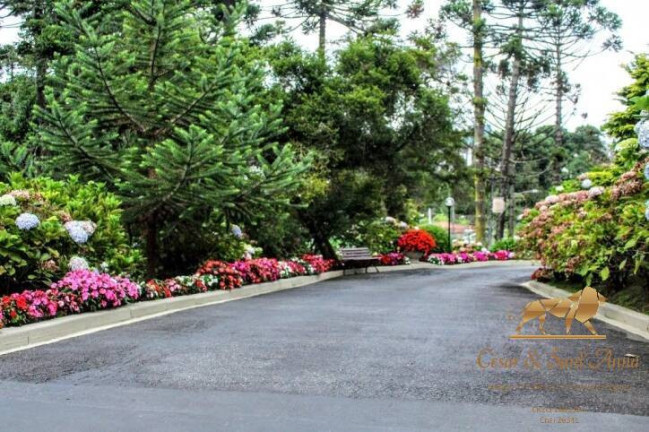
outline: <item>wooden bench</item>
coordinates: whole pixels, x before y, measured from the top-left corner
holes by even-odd
[[[359,248],[342,248],[339,250],[340,260],[343,263],[344,269],[349,268],[357,268],[364,267],[367,274],[369,267],[374,267],[377,273],[380,271],[378,269],[379,259],[373,256],[368,248],[364,247]]]

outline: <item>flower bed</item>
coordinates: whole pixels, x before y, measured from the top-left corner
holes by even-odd
[[[498,261],[503,261],[513,259],[516,255],[510,251],[503,250],[494,252],[482,251],[478,251],[470,253],[468,252],[446,253],[432,254],[426,257],[427,262],[438,265],[449,265],[475,262]]]
[[[382,254],[378,256],[380,264],[386,266],[406,265],[410,264],[410,259],[402,253],[398,252],[389,252],[391,253]]]
[[[337,263],[333,260],[326,260],[318,255],[306,255],[300,258],[286,261],[264,258],[245,260],[229,263],[209,259],[194,275],[171,278],[163,280],[150,280],[140,286],[124,277],[114,276],[87,269],[80,269],[67,273],[64,278],[54,284],[47,290],[30,290],[2,297],[0,301],[0,329],[4,326],[17,326],[62,316],[120,307],[129,303],[201,293],[216,290],[231,290],[245,285],[274,281],[284,278],[307,275],[315,275],[331,270]]]
[[[0,301],[0,326],[17,326],[65,315],[115,308],[139,300],[141,293],[141,287],[127,278],[119,277],[112,277],[108,274],[95,272],[88,270],[77,270],[69,273],[59,282],[52,284],[51,288],[45,291],[39,290],[28,290],[2,297]]]

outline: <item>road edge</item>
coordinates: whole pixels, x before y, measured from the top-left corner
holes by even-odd
[[[649,341],[649,316],[618,305],[606,303],[601,305],[595,318],[629,333],[631,333],[644,339]],[[536,294],[547,298],[560,297],[569,297],[572,293],[550,285],[536,281],[530,281],[521,284],[521,286]]]
[[[264,283],[249,285],[234,290],[210,292],[157,300],[134,303],[120,308],[109,310],[62,317],[23,326],[0,329],[0,356],[6,354],[85,335],[150,319],[186,310],[213,305],[296,288],[343,276],[343,270],[338,270],[311,276],[302,276]]]
[[[217,291],[136,303],[110,310],[73,315],[21,326],[0,329],[0,356],[6,354],[85,335],[154,318],[181,311],[233,301],[314,284],[326,280],[354,274],[366,274],[365,269],[349,269],[332,271],[312,276],[302,276],[246,286],[230,291]],[[428,269],[442,269],[449,270],[467,268],[476,268],[527,265],[529,261],[511,260],[509,261],[498,261],[480,262],[443,266],[422,262],[416,262],[408,265],[369,267],[367,274]]]

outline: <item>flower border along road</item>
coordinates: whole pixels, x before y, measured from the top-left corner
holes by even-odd
[[[35,323],[19,327],[9,327],[0,330],[0,355],[112,328],[185,310],[291,289],[342,276],[343,270],[338,270],[311,276],[301,276],[263,283],[249,285],[233,290],[221,290],[184,296],[175,297],[149,302],[140,302],[114,309],[68,316]]]
[[[311,276],[301,276],[269,282],[248,285],[232,290],[222,290],[130,304],[119,308],[62,317],[21,326],[0,329],[0,355],[6,354],[64,340],[177,312],[271,293],[296,288],[343,276],[343,270],[335,270]],[[531,261],[504,261],[477,262],[448,266],[438,266],[423,262],[417,262],[407,265],[381,266],[377,268],[378,273],[430,269],[455,269],[523,265],[532,265]],[[345,275],[366,273],[364,269],[346,269]]]

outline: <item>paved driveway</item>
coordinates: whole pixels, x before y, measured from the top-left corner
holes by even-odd
[[[346,277],[303,288],[177,313],[0,357],[0,415],[3,430],[91,431],[329,431],[536,430],[649,431],[649,346],[598,321],[594,325],[609,338],[605,341],[510,341],[521,307],[536,296],[515,285],[527,279],[532,267],[497,267],[476,269],[437,269]],[[616,370],[548,370],[546,364],[556,346],[555,356],[574,359],[581,350],[594,357],[597,348],[609,348],[615,357],[640,356],[640,368]],[[481,369],[475,360],[483,349],[482,365],[494,358],[526,358],[537,353],[541,368],[528,370],[521,363],[512,368]],[[571,416],[577,423],[566,426],[541,422]],[[552,333],[561,333],[561,321],[549,318],[546,328]],[[575,413],[539,413],[539,409],[577,409]],[[575,333],[584,331],[579,323]]]

